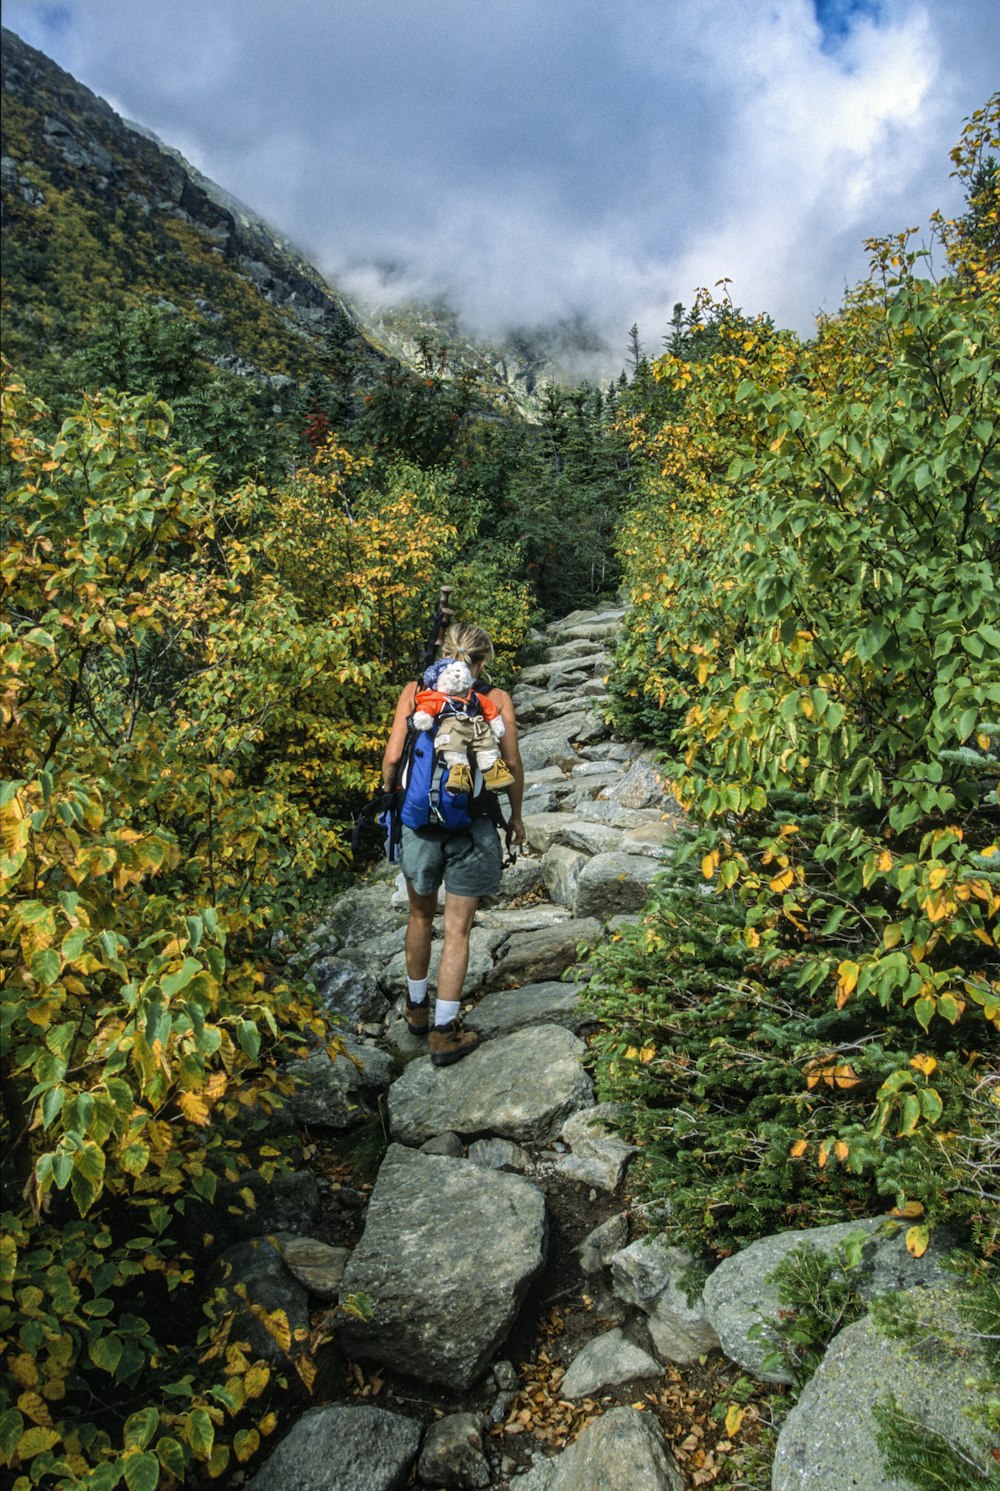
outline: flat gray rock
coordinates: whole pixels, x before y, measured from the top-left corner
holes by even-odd
[[[661,770],[646,755],[634,762],[615,785],[607,790],[606,795],[610,800],[615,800],[623,806],[637,809],[651,807],[663,801],[666,791],[665,780]]]
[[[620,849],[623,839],[622,830],[613,826],[597,823],[565,814],[567,820],[559,831],[558,836],[561,842],[570,847],[591,856]]]
[[[450,1067],[436,1068],[428,1058],[412,1062],[389,1090],[388,1107],[392,1136],[406,1145],[420,1145],[436,1134],[451,1131],[467,1138],[494,1136],[521,1142],[543,1142],[555,1137],[570,1114],[593,1103],[592,1082],[581,1065],[586,1048],[573,1034],[557,1025],[544,1024],[490,1041]]]
[[[532,851],[541,854],[562,837],[564,829],[573,822],[573,814],[561,812],[546,812],[544,813],[529,813],[524,816],[526,842]]]
[[[571,1446],[552,1460],[535,1465],[528,1475],[511,1480],[511,1491],[684,1491],[684,1480],[653,1416],[629,1407],[619,1407],[610,1410],[591,1423]]]
[[[620,848],[623,852],[631,854],[647,854],[657,858],[663,856],[677,838],[679,824],[673,820],[656,823],[646,823],[625,831],[621,836]]]
[[[406,1484],[420,1444],[421,1427],[418,1421],[371,1406],[351,1407],[338,1405],[313,1408],[301,1416],[250,1482],[246,1491],[341,1491],[401,1491]]]
[[[935,1240],[921,1259],[912,1258],[905,1246],[905,1229],[887,1218],[869,1218],[830,1226],[785,1232],[764,1238],[721,1262],[708,1278],[703,1293],[705,1315],[717,1333],[724,1353],[763,1381],[791,1382],[791,1374],[785,1369],[763,1370],[763,1361],[777,1340],[771,1329],[783,1308],[775,1285],[767,1279],[783,1258],[801,1243],[830,1254],[854,1232],[866,1233],[861,1268],[854,1283],[864,1299],[884,1292],[941,1282],[946,1276],[941,1263],[946,1248]],[[755,1327],[763,1325],[762,1334],[751,1334]],[[882,1230],[887,1223],[891,1233]]]
[[[662,1376],[662,1368],[657,1361],[627,1338],[621,1330],[616,1328],[592,1339],[574,1358],[560,1386],[560,1396],[570,1400],[594,1396],[606,1389],[642,1378]]]
[[[603,1104],[572,1115],[564,1125],[559,1138],[571,1146],[571,1153],[557,1161],[556,1169],[569,1178],[613,1193],[621,1184],[627,1164],[637,1151],[636,1147],[623,1141],[609,1123],[615,1111],[613,1105]]]
[[[575,752],[571,743],[577,737],[579,730],[585,728],[588,717],[584,711],[560,717],[557,722],[525,731],[518,740],[525,771],[533,771],[575,758]]]
[[[983,1381],[988,1369],[982,1350],[958,1317],[956,1304],[961,1286],[950,1285],[912,1292],[924,1324],[915,1341],[887,1338],[870,1317],[844,1328],[833,1342],[781,1428],[773,1466],[772,1491],[912,1491],[911,1481],[887,1476],[877,1442],[878,1425],[872,1409],[893,1394],[903,1415],[948,1441],[981,1475],[984,1483],[995,1484],[988,1428],[969,1414],[985,1406],[975,1380]]]
[[[513,989],[495,992],[485,996],[466,1019],[467,1026],[480,1032],[486,1040],[527,1027],[542,1024],[558,1024],[576,1033],[585,1025],[594,1023],[592,1018],[580,1010],[581,985],[568,982],[546,981]]]
[[[515,932],[535,931],[570,920],[571,914],[567,908],[543,903],[516,909],[482,909],[477,913],[476,922],[508,933]]]
[[[579,872],[573,910],[577,917],[594,916],[605,922],[615,915],[639,910],[648,901],[649,885],[659,868],[657,862],[647,856],[618,853],[603,853],[592,858]]]
[[[492,971],[485,980],[485,988],[506,988],[560,978],[580,961],[580,948],[588,949],[596,944],[602,936],[601,922],[595,918],[573,917],[567,921],[530,933],[511,935]]]
[[[365,1230],[350,1259],[341,1286],[344,1293],[364,1292],[373,1302],[374,1315],[370,1322],[345,1317],[338,1329],[343,1349],[351,1359],[373,1361],[422,1381],[444,1384],[451,1390],[465,1390],[478,1379],[512,1327],[528,1286],[544,1264],[547,1228],[545,1198],[536,1186],[519,1176],[483,1170],[465,1160],[429,1155],[391,1144],[384,1159],[367,1209]]]

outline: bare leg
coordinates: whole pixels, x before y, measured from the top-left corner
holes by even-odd
[[[437,997],[446,1001],[459,1001],[468,965],[470,932],[479,901],[478,897],[456,895],[448,892],[445,899],[444,920],[444,943],[437,981]]]
[[[417,894],[407,881],[407,889],[410,905],[410,913],[404,943],[407,974],[411,979],[424,979],[427,975],[430,957],[433,921],[437,908],[437,893],[423,896]]]

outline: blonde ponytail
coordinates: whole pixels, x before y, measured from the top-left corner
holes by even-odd
[[[487,633],[480,627],[466,623],[453,623],[449,628],[439,649],[440,655],[444,657],[453,657],[471,667],[477,664],[486,665],[494,656],[493,645]]]

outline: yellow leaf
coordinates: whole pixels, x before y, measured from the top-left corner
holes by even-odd
[[[769,882],[770,889],[776,893],[781,893],[791,887],[794,882],[795,877],[793,869],[790,867],[785,870],[771,879]]]
[[[879,855],[877,861],[877,866],[878,870],[883,872],[891,870],[894,862],[891,852],[887,850],[883,850]]]
[[[929,1229],[924,1226],[913,1226],[906,1233],[906,1247],[912,1256],[919,1258],[926,1252],[929,1242]]]
[[[727,1437],[733,1437],[739,1430],[745,1416],[745,1409],[736,1404],[731,1404],[727,1411],[725,1419],[725,1430]]]
[[[848,1158],[849,1152],[849,1147],[843,1140],[837,1140],[834,1146],[834,1152],[838,1160],[842,1162]]]
[[[641,1064],[647,1064],[652,1061],[656,1054],[656,1047],[651,1045],[643,1048],[639,1054],[639,1059]]]
[[[719,861],[718,851],[713,851],[703,857],[701,863],[701,872],[706,880],[712,880]]]
[[[178,1096],[178,1106],[185,1117],[190,1121],[200,1126],[206,1126],[209,1122],[209,1111],[205,1102],[193,1092],[181,1092]]]
[[[760,947],[761,939],[756,929],[752,927],[748,927],[745,931],[744,935],[747,946],[751,948],[755,948]]]
[[[938,1063],[935,1057],[929,1055],[918,1053],[911,1059],[909,1064],[924,1075],[929,1076],[935,1069]]]
[[[888,950],[897,947],[902,939],[902,927],[897,923],[888,923],[885,928],[883,934],[883,946]]]
[[[836,1002],[836,1007],[841,1009],[856,986],[860,971],[859,965],[850,960],[843,960],[838,967],[838,978]]]
[[[799,1139],[792,1144],[790,1150],[790,1157],[795,1158],[800,1158],[805,1154],[808,1148],[807,1140]]]
[[[639,1056],[639,1049],[633,1046],[629,1046],[624,1054],[626,1060],[636,1060]]]
[[[935,890],[939,888],[944,884],[948,877],[948,871],[946,866],[940,865],[932,869],[928,877],[928,889]]]
[[[264,1363],[258,1360],[249,1370],[244,1379],[244,1387],[247,1398],[252,1399],[259,1397],[266,1387],[270,1378],[270,1368]]]
[[[891,1211],[889,1215],[903,1219],[910,1219],[923,1215],[925,1209],[922,1203],[914,1201],[909,1201]]]

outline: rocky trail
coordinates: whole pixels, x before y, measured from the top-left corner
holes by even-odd
[[[436,1069],[403,1022],[405,898],[394,872],[381,871],[334,901],[298,955],[328,1009],[341,1016],[349,1060],[318,1051],[302,1067],[291,1115],[306,1139],[303,1169],[278,1181],[251,1180],[257,1206],[220,1256],[215,1279],[232,1293],[241,1331],[259,1353],[281,1366],[283,1348],[260,1323],[260,1311],[283,1310],[293,1331],[328,1327],[335,1340],[321,1351],[312,1397],[247,1485],[254,1491],[394,1491],[400,1488],[492,1488],[496,1491],[675,1491],[714,1483],[733,1445],[710,1412],[741,1370],[770,1381],[753,1325],[777,1318],[780,1304],[766,1277],[784,1251],[805,1236],[833,1248],[835,1227],[765,1239],[722,1263],[693,1302],[683,1286],[691,1258],[648,1233],[648,1218],[627,1203],[626,1176],[635,1151],[613,1133],[586,1068],[588,1023],[579,958],[645,904],[650,881],[668,860],[681,820],[651,759],[637,745],[613,740],[601,712],[608,651],[622,612],[574,613],[549,629],[545,661],[521,671],[515,695],[526,773],[526,848],[505,876],[501,894],[479,910],[471,937],[465,1018],[484,1043],[458,1065]],[[886,1383],[952,1433],[969,1364],[954,1357],[914,1375],[899,1344],[873,1339],[863,1319],[824,1379],[825,1361],[782,1427],[772,1484],[777,1491],[906,1491],[906,1484],[882,1480],[870,1409],[843,1410],[842,1377]],[[948,1295],[937,1253],[917,1261],[870,1220],[864,1261],[871,1292],[929,1284]],[[350,1295],[369,1296],[370,1320],[335,1310]],[[358,1154],[366,1144],[375,1154],[371,1178],[362,1181]],[[433,994],[440,930],[429,974]]]

